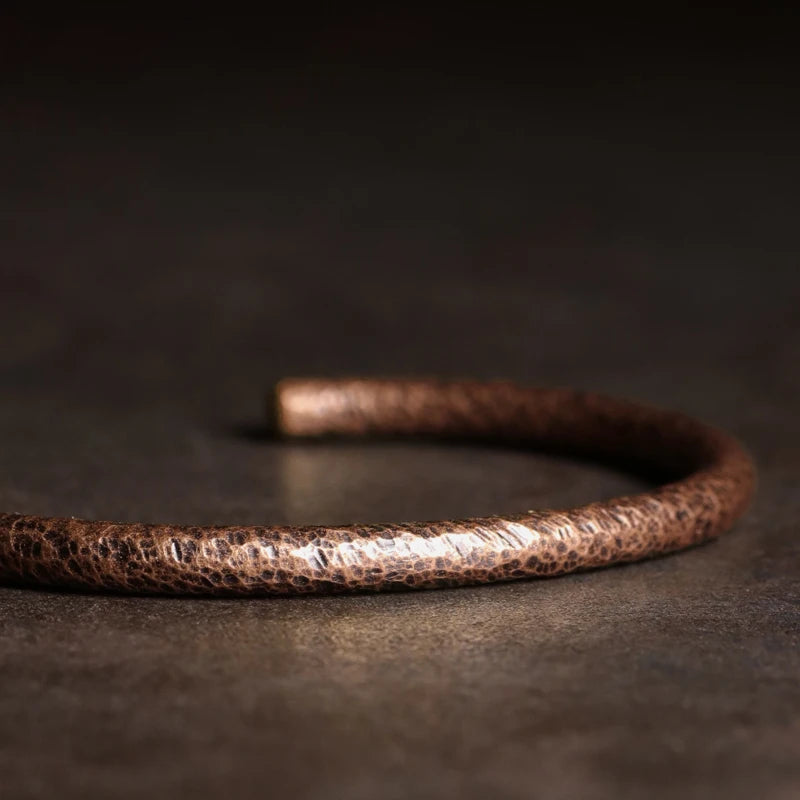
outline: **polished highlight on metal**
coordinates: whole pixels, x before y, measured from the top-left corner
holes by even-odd
[[[650,492],[603,501],[568,510],[540,510],[461,520],[330,526],[192,526],[94,521],[0,513],[0,578],[23,584],[136,593],[229,595],[261,595],[441,587],[557,575],[661,555],[713,539],[730,527],[749,505],[755,482],[754,464],[735,439],[686,416],[592,393],[561,389],[524,388],[507,382],[291,379],[278,384],[271,410],[278,433],[288,436],[428,436],[502,442],[643,466],[673,476],[670,482]]]

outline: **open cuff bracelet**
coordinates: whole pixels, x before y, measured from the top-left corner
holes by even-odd
[[[439,587],[556,575],[643,559],[695,545],[719,536],[744,512],[752,495],[756,475],[751,459],[734,438],[683,415],[601,395],[566,389],[527,388],[505,382],[347,379],[288,379],[277,386],[271,408],[277,433],[289,437],[350,436],[420,436],[508,443],[646,467],[669,476],[671,481],[653,490],[565,510],[538,510],[459,520],[328,526],[195,526],[97,521],[0,513],[0,578],[14,583],[136,593],[230,595],[258,595]]]

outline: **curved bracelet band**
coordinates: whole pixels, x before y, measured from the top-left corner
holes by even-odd
[[[506,383],[375,380],[298,380],[283,381],[276,390],[274,412],[277,431],[285,436],[361,435],[417,435],[502,441],[654,466],[682,477],[652,491],[561,511],[548,510],[464,520],[323,527],[231,526],[203,527],[93,521],[0,513],[0,579],[43,585],[142,593],[249,595],[439,587],[560,574],[642,559],[698,544],[721,534],[742,514],[751,499],[755,475],[751,459],[733,438],[686,416],[596,394],[562,389],[525,388]]]

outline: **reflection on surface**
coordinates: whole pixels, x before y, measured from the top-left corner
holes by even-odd
[[[566,507],[641,489],[643,482],[607,467],[543,455],[524,450],[456,443],[405,442],[342,442],[290,443],[277,452],[278,497],[282,518],[294,524],[339,524],[347,522],[376,522],[465,517],[521,512],[531,508]]]
[[[675,576],[675,557],[641,565],[567,577],[462,589],[306,598],[245,600],[97,596],[30,590],[4,590],[5,619],[37,616],[44,620],[35,634],[36,639],[52,638],[55,649],[69,645],[60,635],[69,626],[73,639],[89,646],[94,639],[125,646],[126,658],[146,659],[158,652],[163,659],[171,651],[180,656],[174,667],[177,672],[203,665],[229,674],[263,675],[272,679],[282,675],[341,683],[368,679],[383,680],[384,670],[415,671],[436,664],[464,673],[504,664],[509,670],[517,647],[543,664],[552,659],[563,660],[565,649],[592,647],[613,636],[632,606],[658,611]],[[121,650],[106,645],[103,656],[113,662]]]

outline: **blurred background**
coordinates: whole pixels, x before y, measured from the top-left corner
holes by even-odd
[[[140,395],[169,402],[192,384],[190,403],[239,413],[274,375],[286,373],[426,373],[498,375],[623,390],[635,374],[637,393],[702,403],[707,389],[737,391],[746,374],[771,390],[799,380],[773,361],[798,345],[796,227],[798,207],[796,17],[788,10],[706,7],[683,13],[669,3],[629,12],[610,7],[446,12],[391,8],[366,12],[305,8],[252,19],[218,11],[171,17],[167,12],[72,9],[6,14],[2,26],[3,300],[4,376],[38,393],[43,374],[58,374],[59,390],[83,402],[102,394],[118,403]]]
[[[766,455],[799,426],[794,403],[800,399],[800,266],[797,255],[799,106],[795,16],[788,9],[709,7],[682,10],[658,4],[639,9],[532,6],[523,11],[297,8],[250,18],[219,9],[182,15],[143,6],[131,11],[101,6],[7,12],[2,23],[2,293],[0,375],[13,431],[30,430],[68,409],[61,428],[85,418],[74,438],[98,442],[97,480],[109,478],[109,453],[121,453],[130,470],[146,440],[170,450],[142,459],[145,473],[180,446],[171,475],[207,462],[209,486],[221,480],[212,458],[197,459],[207,432],[257,423],[270,383],[287,374],[395,374],[498,377],[611,391],[678,407],[760,438]],[[142,510],[86,501],[86,480],[77,480],[70,507],[119,517]],[[50,437],[49,452],[15,456],[16,474],[31,459],[33,477],[68,448]],[[174,431],[115,444],[99,432],[139,421],[142,431]],[[217,520],[228,486],[203,510],[172,512]],[[260,522],[270,510],[243,495],[240,511]],[[182,440],[176,424],[191,427]]]
[[[296,7],[246,18],[229,7],[178,15],[158,7],[6,7],[0,18],[0,500],[7,511],[185,522],[311,522],[455,516],[583,502],[643,485],[636,477],[520,453],[402,445],[279,447],[255,436],[268,386],[284,374],[475,376],[603,390],[685,410],[742,436],[762,466],[762,488],[754,511],[730,538],[677,558],[562,580],[421,596],[237,604],[75,597],[1,590],[8,747],[0,756],[9,791],[30,796],[135,796],[141,791],[250,792],[255,779],[311,798],[338,786],[346,797],[529,797],[531,763],[549,797],[790,797],[797,788],[797,477],[800,434],[800,310],[797,14],[789,7],[649,4],[634,10],[606,6],[411,8]]]

